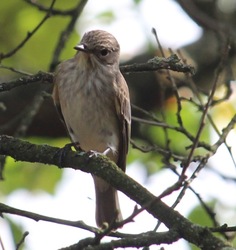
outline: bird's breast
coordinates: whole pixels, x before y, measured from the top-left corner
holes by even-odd
[[[119,135],[118,120],[115,108],[115,102],[114,93],[111,82],[104,82],[103,76],[101,77],[89,76],[85,77],[86,81],[80,81],[82,74],[80,77],[70,84],[70,88],[68,88],[67,92],[60,91],[61,95],[59,99],[63,99],[62,111],[68,130],[73,141],[79,143],[81,148],[86,151],[93,150],[100,152],[104,152],[108,147],[111,148],[113,153],[117,152],[119,141]]]

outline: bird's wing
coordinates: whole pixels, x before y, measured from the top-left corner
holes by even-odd
[[[66,125],[62,112],[60,102],[58,90],[58,86],[57,84],[59,80],[58,74],[59,70],[59,68],[54,77],[53,83],[54,81],[53,93],[52,91],[52,96],[54,103],[55,106],[57,110],[60,117],[60,118],[64,124],[65,125]],[[60,64],[59,67],[61,66]]]
[[[118,153],[119,155],[117,164],[124,172],[126,168],[126,155],[127,155],[130,138],[131,122],[131,114],[130,101],[128,87],[124,78],[120,72],[120,74],[116,80],[116,87],[117,85],[116,94],[116,98],[115,102],[116,110],[119,122],[120,134],[120,138],[119,149]]]

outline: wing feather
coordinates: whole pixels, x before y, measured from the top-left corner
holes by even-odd
[[[119,152],[119,156],[117,164],[124,172],[126,168],[126,156],[128,152],[129,143],[130,139],[131,117],[131,112],[130,103],[129,92],[128,87],[124,78],[121,73],[120,73],[116,80],[117,89],[116,92],[116,98],[115,102],[116,110],[119,122],[120,134]]]
[[[58,88],[58,74],[59,68],[54,77],[54,85],[53,89],[52,96],[54,103],[55,106],[58,113],[60,117],[60,118],[64,124],[65,125],[66,125],[62,112],[61,108],[59,95]],[[60,64],[59,67],[61,66]]]

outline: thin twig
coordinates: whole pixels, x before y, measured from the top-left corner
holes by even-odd
[[[180,99],[179,92],[178,94],[178,89],[176,85],[175,81],[171,74],[169,70],[167,68],[167,74],[171,82],[174,92],[177,102],[177,110],[176,117],[177,115],[177,120],[180,126],[183,127],[182,117],[181,117],[180,113],[182,109],[182,105]],[[162,48],[161,44],[157,35],[156,29],[154,28],[152,28],[152,32],[154,35],[156,39],[158,45],[161,51],[162,56],[165,57],[164,50]]]
[[[29,232],[25,232],[22,236],[21,241],[20,239],[19,243],[16,244],[16,250],[19,250],[20,248],[23,244],[25,240],[25,239],[29,234]]]
[[[0,213],[3,213],[12,214],[24,217],[37,221],[45,221],[63,225],[70,226],[86,230],[92,232],[96,233],[98,229],[95,228],[87,225],[82,221],[73,221],[65,220],[57,218],[46,216],[31,212],[19,209],[0,203]]]
[[[12,67],[5,66],[1,64],[0,63],[0,68],[3,69],[5,69],[13,72],[16,73],[27,76],[30,76],[33,75],[27,72],[25,72],[21,70],[16,69]]]
[[[73,14],[74,10],[74,8],[67,10],[61,10],[53,8],[53,9],[50,10],[53,15],[69,16]],[[43,5],[38,3],[38,2],[30,0],[23,0],[27,3],[37,8],[39,8],[37,9],[44,12],[48,12],[50,8],[51,7],[46,7]]]
[[[191,134],[188,130],[183,127],[173,126],[163,122],[158,122],[150,120],[140,118],[133,116],[132,117],[132,121],[133,121],[149,125],[156,126],[164,128],[173,130],[177,132],[179,132],[186,136],[190,141],[194,142],[195,140],[195,136]],[[214,151],[214,149],[212,149],[212,146],[202,141],[199,141],[198,143],[198,147],[201,147],[211,152],[212,151]]]
[[[49,10],[44,17],[34,29],[30,32],[28,32],[26,36],[14,49],[7,53],[6,54],[2,53],[0,55],[0,62],[4,59],[10,57],[20,50],[26,43],[39,29],[45,22],[47,19],[51,17],[51,11],[56,1],[57,0],[52,0],[51,4],[49,8]]]
[[[25,108],[24,112],[24,116],[22,118],[14,134],[14,136],[18,137],[22,137],[26,135],[26,133],[32,122],[35,116],[38,112],[43,102],[44,102],[45,96],[47,96],[49,95],[45,92],[41,92],[37,95],[35,95],[33,100],[31,104]]]
[[[2,250],[5,250],[4,243],[3,245],[2,239],[0,234],[0,246]]]
[[[216,74],[212,87],[211,91],[208,98],[207,102],[203,108],[203,110],[197,133],[195,137],[195,139],[189,153],[187,162],[185,162],[183,166],[182,175],[184,176],[187,169],[190,163],[193,156],[194,152],[198,145],[202,131],[205,126],[205,122],[208,114],[208,112],[211,106],[214,96],[216,90],[219,77],[224,67],[224,64],[228,55],[229,50],[228,45],[229,44],[225,44],[225,50],[223,54],[222,53],[222,57],[217,69]]]
[[[217,149],[218,149],[221,144],[225,143],[227,137],[229,133],[234,127],[236,123],[236,115],[234,115],[226,127],[223,129],[221,134],[218,140],[212,147],[214,150],[215,153]],[[230,148],[229,150],[231,151]]]
[[[195,102],[193,101],[195,100],[191,100],[191,103],[195,104],[200,110],[201,107],[202,111],[204,106],[203,101],[201,95],[200,95],[195,83],[194,83],[192,78],[189,73],[186,73],[187,78],[192,90],[194,91],[194,93],[198,100],[200,104],[200,105]],[[218,104],[223,101],[228,100],[230,96],[232,93],[230,81],[227,85],[227,91],[225,95],[226,96],[224,96],[216,102],[213,99],[212,102],[212,106],[216,105],[216,103]],[[219,137],[220,139],[221,137],[221,133],[218,128],[213,119],[210,113],[207,113],[207,117],[212,127]],[[224,143],[228,151],[233,163],[236,169],[236,162],[232,153],[231,148],[225,140]],[[178,54],[184,63],[187,64],[187,62],[185,58],[183,56],[180,50],[179,49]],[[214,150],[214,145],[212,151],[214,151],[218,148],[217,146]]]
[[[59,40],[58,38],[58,42],[55,48],[51,62],[49,71],[52,72],[56,69],[55,68],[59,61],[59,58],[63,49],[65,46],[66,42],[67,42],[69,37],[72,33],[74,29],[76,22],[81,14],[84,8],[88,1],[89,0],[80,0],[77,5],[74,9],[71,16],[71,19],[66,28],[62,31]]]

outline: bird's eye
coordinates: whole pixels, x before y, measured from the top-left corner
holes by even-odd
[[[102,49],[100,52],[101,56],[105,56],[108,55],[109,51],[108,49]]]

